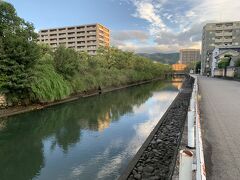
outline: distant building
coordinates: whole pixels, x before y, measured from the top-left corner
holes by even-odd
[[[230,22],[210,23],[206,24],[203,28],[202,37],[202,43],[201,64],[201,74],[206,74],[211,72],[211,67],[212,61],[211,63],[212,51],[218,46],[239,46],[240,44],[240,21],[235,21],[237,22]]]
[[[110,43],[110,33],[109,29],[100,24],[96,23],[98,24],[94,24],[75,26],[65,27],[40,30],[38,40],[39,42],[49,44],[51,47],[56,48],[60,45],[64,45],[65,47],[74,49],[78,51],[84,51],[90,54],[96,54],[96,50],[101,46],[109,47]]]
[[[175,72],[184,72],[187,66],[186,64],[172,64],[172,70]]]
[[[190,64],[197,61],[200,61],[200,49],[181,49],[180,52],[180,58],[179,63],[184,64]]]

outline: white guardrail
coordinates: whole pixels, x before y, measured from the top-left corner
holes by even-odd
[[[196,180],[206,180],[206,174],[205,167],[203,150],[202,137],[201,131],[200,114],[198,96],[198,80],[197,76],[191,75],[195,80],[191,98],[190,105],[188,113],[188,146],[187,146],[189,149],[180,151],[180,159],[179,176],[179,180],[192,180],[193,176],[193,170],[195,170],[191,167],[196,167],[196,172],[196,176],[194,176]],[[196,158],[195,162],[196,162],[195,166],[193,166],[193,158]],[[190,149],[195,149],[196,146],[196,151],[192,152]],[[196,155],[191,155],[191,154],[195,154]]]
[[[195,100],[196,104],[195,108],[196,116],[196,161],[197,159],[196,164],[197,162],[196,180],[206,180],[206,174],[204,158],[203,146],[202,139],[200,116],[199,102],[198,97],[198,89],[199,91],[198,84],[198,79],[195,75],[194,79],[195,78],[194,88],[195,92]]]

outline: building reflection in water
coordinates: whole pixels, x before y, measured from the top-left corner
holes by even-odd
[[[111,122],[110,110],[107,112],[106,112],[104,116],[99,116],[97,120],[98,124],[97,122],[98,131],[103,131],[104,129],[109,127]]]
[[[181,89],[183,78],[179,77],[174,77],[172,80],[172,85],[178,89],[179,91]]]

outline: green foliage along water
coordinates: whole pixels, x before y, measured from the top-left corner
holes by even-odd
[[[169,66],[153,62],[147,58],[136,55],[131,52],[125,52],[113,47],[109,48],[102,47],[98,49],[97,55],[91,56],[83,52],[80,53],[72,49],[68,49],[62,46],[58,47],[55,51],[46,45],[37,43],[37,35],[34,31],[33,25],[18,17],[14,8],[11,4],[1,1],[0,4],[0,77],[0,92],[6,94],[9,105],[16,103],[47,102],[58,100],[65,98],[72,94],[90,90],[94,90],[99,88],[114,87],[129,84],[135,82],[164,76],[170,70]]]

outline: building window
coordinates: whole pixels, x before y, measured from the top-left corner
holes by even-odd
[[[84,29],[84,26],[80,26],[78,27],[76,28],[78,29]]]
[[[74,27],[69,27],[68,30],[74,30],[76,28]]]
[[[51,29],[50,32],[54,32],[58,30],[56,29]]]
[[[86,32],[84,31],[81,31],[77,32],[77,34],[84,34]]]
[[[91,26],[87,26],[87,28],[95,28],[97,26],[95,25],[89,25]]]

